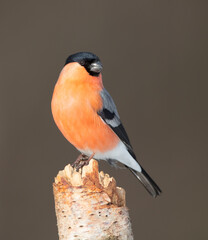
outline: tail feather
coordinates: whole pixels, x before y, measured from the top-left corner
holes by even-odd
[[[127,167],[140,181],[149,193],[155,198],[163,192],[161,190],[158,186],[153,180],[142,167],[142,172],[135,171],[135,170],[128,167]]]

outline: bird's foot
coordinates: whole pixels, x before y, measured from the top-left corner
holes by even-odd
[[[84,166],[88,165],[91,159],[93,158],[94,154],[94,153],[89,157],[84,154],[80,154],[76,160],[72,165],[73,168],[76,168],[76,171],[80,171],[78,170]]]
[[[77,168],[77,167],[80,163],[80,162],[88,160],[88,156],[84,154],[80,154],[76,160],[72,165],[73,168]]]

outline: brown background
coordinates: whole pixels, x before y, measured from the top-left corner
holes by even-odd
[[[74,161],[78,153],[62,136],[55,125],[51,115],[50,104],[53,88],[67,56],[78,51],[91,51],[100,56],[104,66],[104,83],[116,102],[121,118],[130,137],[136,153],[142,164],[163,190],[163,195],[155,200],[151,198],[129,171],[111,168],[106,162],[101,162],[100,168],[116,177],[118,184],[127,190],[127,204],[129,208],[136,240],[208,239],[208,145],[207,108],[208,54],[207,1],[186,1],[182,0],[170,1],[141,0],[137,1],[72,1],[68,0],[32,1],[13,1],[0,2],[1,49],[0,94],[1,123],[0,128],[0,239],[13,240],[58,239],[52,189],[53,177],[67,164]]]

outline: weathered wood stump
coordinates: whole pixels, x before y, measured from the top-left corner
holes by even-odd
[[[98,173],[98,164],[96,160],[91,160],[89,165],[85,166],[78,172],[69,165],[66,166],[63,171],[60,171],[55,179],[55,183],[53,184],[58,230],[59,236],[59,240],[70,240],[74,239],[87,240],[133,240],[133,236],[127,207],[125,205],[125,193],[124,189],[117,187],[115,179],[102,172]]]

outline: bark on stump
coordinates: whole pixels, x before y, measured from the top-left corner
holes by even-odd
[[[91,160],[88,166],[85,166],[78,172],[69,165],[66,166],[64,170],[59,172],[53,185],[56,212],[59,238],[59,240],[74,240],[72,239],[81,240],[133,240],[133,236],[127,207],[125,205],[125,190],[119,187],[116,187],[116,183],[114,178],[110,178],[109,175],[102,172],[98,173],[98,164],[96,160]]]

